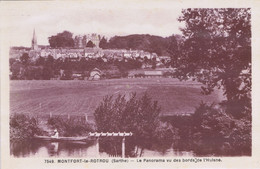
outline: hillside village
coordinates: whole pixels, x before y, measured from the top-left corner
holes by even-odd
[[[69,62],[77,66],[70,69],[70,75],[65,75],[67,67],[64,67],[54,71],[53,75],[48,78],[42,78],[45,79],[66,79],[95,80],[103,78],[115,78],[126,77],[130,78],[141,77],[161,77],[163,76],[172,77],[174,70],[170,65],[171,60],[170,56],[160,56],[153,52],[148,52],[143,50],[121,49],[104,49],[100,47],[100,41],[102,41],[101,35],[93,34],[80,36],[78,35],[74,37],[74,47],[55,47],[38,45],[35,31],[34,30],[32,39],[31,48],[19,47],[11,47],[10,52],[10,75],[11,79],[28,79],[24,74],[31,69],[31,71],[43,71],[44,67],[36,63],[40,60],[47,60],[48,58],[60,63]],[[86,66],[89,68],[84,68],[80,70],[77,67],[83,62],[92,62],[91,66]],[[21,57],[28,57],[29,63],[26,65],[22,64]],[[52,44],[51,40],[49,44]],[[57,67],[53,69],[58,69]],[[101,66],[98,64],[101,63]]]

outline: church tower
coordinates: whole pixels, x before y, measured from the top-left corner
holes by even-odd
[[[31,49],[33,50],[37,50],[38,49],[37,40],[35,32],[35,29],[34,29],[32,41],[32,44]]]

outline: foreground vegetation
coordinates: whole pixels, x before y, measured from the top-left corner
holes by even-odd
[[[10,140],[13,141],[24,141],[30,139],[32,139],[35,134],[40,135],[44,134],[44,131],[40,128],[36,119],[27,115],[21,114],[15,114],[10,116]]]
[[[83,136],[88,136],[89,131],[90,132],[93,132],[95,129],[94,125],[86,122],[85,119],[77,119],[73,118],[69,119],[65,119],[58,116],[58,117],[49,118],[47,124],[51,126],[52,129],[57,129],[57,132],[58,130],[60,136],[70,137]]]
[[[144,149],[156,150],[160,152],[164,152],[173,147],[179,148],[180,144],[186,143],[197,156],[205,156],[209,155],[222,156],[230,156],[251,155],[251,123],[250,119],[243,118],[238,120],[233,118],[222,105],[216,104],[209,105],[202,102],[196,109],[194,113],[189,116],[176,115],[170,116],[160,116],[160,107],[156,101],[154,101],[145,93],[141,96],[137,97],[134,92],[128,100],[122,94],[114,98],[111,96],[106,96],[95,111],[95,120],[98,131],[109,132],[117,132],[121,131],[132,132],[135,134],[131,137],[127,138],[128,146],[127,154],[130,156],[142,156]],[[115,138],[101,138],[101,149],[109,154],[117,155],[121,153],[121,139]],[[178,144],[177,147],[173,144]]]
[[[10,120],[10,140],[13,141],[24,141],[33,139],[35,135],[45,135],[50,136],[54,134],[53,132],[55,128],[59,132],[59,136],[71,137],[74,136],[87,136],[89,132],[93,132],[95,130],[95,126],[94,125],[87,122],[83,119],[77,118],[65,119],[59,116],[53,117],[48,119],[46,124],[48,129],[50,129],[53,131],[45,131],[43,127],[40,124],[40,122],[44,121],[42,118],[29,116],[30,115],[20,114],[14,114],[16,115],[11,115]]]

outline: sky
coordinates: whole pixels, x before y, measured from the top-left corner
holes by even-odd
[[[169,1],[166,1],[169,3],[158,3],[158,1],[142,1],[142,4],[138,1],[108,1],[95,1],[90,0],[86,1],[77,1],[76,3],[70,2],[63,3],[54,1],[40,2],[27,2],[26,4],[17,2],[14,4],[6,5],[3,12],[2,19],[5,21],[0,25],[0,29],[4,30],[6,39],[11,46],[31,46],[31,41],[34,29],[35,29],[38,43],[40,45],[48,45],[48,37],[55,35],[65,30],[71,31],[74,35],[83,34],[95,33],[110,37],[117,35],[122,36],[132,34],[148,34],[161,36],[165,37],[174,34],[181,34],[180,28],[183,24],[179,23],[177,20],[181,13],[181,7],[173,4]]]

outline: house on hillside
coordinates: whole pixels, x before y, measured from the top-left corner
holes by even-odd
[[[144,71],[144,73],[145,77],[149,77],[147,78],[154,77],[162,77],[163,73],[161,70],[148,70]]]
[[[98,58],[103,56],[104,54],[101,49],[97,48],[92,48],[88,47],[84,49],[84,56],[87,58]]]
[[[144,70],[140,69],[138,70],[132,70],[128,72],[128,78],[144,77]]]
[[[102,74],[101,70],[97,69],[99,68],[94,68],[90,73],[89,80],[100,80],[101,76],[101,72]]]
[[[84,78],[84,73],[82,72],[76,71],[72,71],[72,76],[70,77],[74,80],[83,80]]]
[[[162,70],[146,69],[140,69],[138,70],[132,70],[128,72],[128,78],[133,78],[142,77],[140,78],[144,77],[148,78],[153,77],[161,77],[163,76],[163,72]]]
[[[11,47],[9,51],[9,54],[10,58],[14,58],[18,59],[25,53],[27,53],[31,50],[28,48],[24,48],[26,47],[21,48],[17,47]]]
[[[84,51],[84,56],[88,58],[93,58],[97,52],[94,48],[85,48]]]

